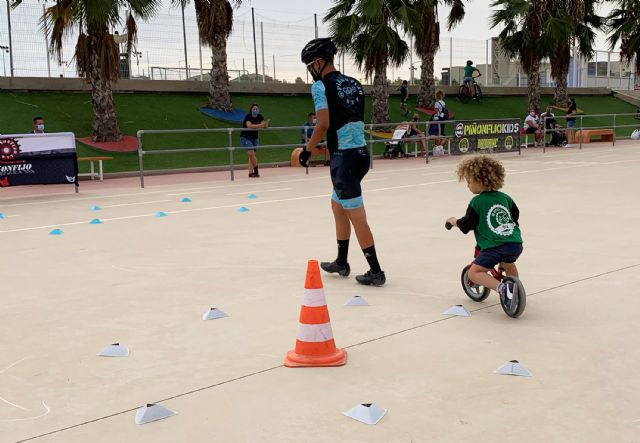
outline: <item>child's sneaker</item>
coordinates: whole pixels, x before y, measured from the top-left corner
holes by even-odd
[[[505,283],[501,283],[498,285],[497,292],[499,293],[502,304],[508,309],[510,308],[510,304],[514,296],[517,287],[513,282],[509,281]]]
[[[320,262],[320,266],[325,272],[332,273],[337,273],[341,276],[346,277],[350,274],[350,267],[348,263],[341,265],[334,261],[332,262]]]
[[[368,285],[381,286],[385,284],[386,280],[384,270],[377,273],[375,273],[368,271],[363,275],[357,275],[356,278],[357,282],[364,285]]]

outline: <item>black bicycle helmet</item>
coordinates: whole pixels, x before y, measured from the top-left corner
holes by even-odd
[[[334,56],[337,52],[337,48],[330,38],[318,38],[308,42],[301,52],[301,60],[304,64],[308,64],[317,59],[322,59],[329,62],[333,62]]]

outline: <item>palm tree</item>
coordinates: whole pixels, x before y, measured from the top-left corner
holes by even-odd
[[[554,104],[565,107],[568,101],[567,80],[571,55],[570,47],[574,41],[577,45],[577,53],[584,57],[589,58],[593,56],[595,43],[595,31],[603,28],[603,19],[594,12],[598,0],[552,0],[549,10],[549,15],[545,21],[541,46],[549,50],[546,54],[549,58],[551,65],[551,74],[555,81]]]
[[[541,62],[545,54],[541,39],[544,21],[548,16],[549,0],[494,0],[490,6],[500,8],[492,14],[490,21],[491,29],[501,25],[505,27],[498,36],[501,47],[507,56],[518,59],[524,72],[528,75],[528,103],[529,109],[540,110],[540,81],[539,70]]]
[[[357,66],[369,79],[373,76],[373,86],[372,90],[373,102],[372,123],[389,123],[388,86],[386,72],[389,65],[398,66],[404,62],[408,56],[409,50],[407,43],[399,35],[397,28],[400,18],[399,13],[405,2],[401,0],[334,0],[335,6],[330,8],[323,22],[330,22],[330,34],[337,47],[353,56]]]
[[[145,19],[151,16],[157,7],[161,4],[161,0],[75,0],[55,0],[55,5],[46,8],[40,23],[50,37],[49,49],[61,63],[63,40],[66,34],[77,29],[79,33],[74,56],[76,62],[78,74],[91,84],[93,115],[93,138],[97,141],[116,141],[121,138],[111,84],[119,79],[120,69],[120,49],[109,29],[123,23],[121,12],[127,9],[125,22],[127,30],[126,50],[129,54],[136,39],[137,27],[134,16]],[[12,5],[15,9],[23,0],[13,0]]]
[[[447,22],[447,28],[450,32],[465,17],[465,7],[462,0],[414,0],[408,10],[408,14],[404,18],[407,32],[415,38],[416,44],[416,51],[421,59],[420,87],[417,100],[417,105],[422,107],[433,108],[435,101],[434,57],[439,48],[440,26],[438,15],[439,1],[451,8]]]
[[[194,0],[200,40],[202,44],[210,47],[212,51],[212,65],[210,73],[209,104],[212,108],[228,112],[233,110],[229,89],[229,79],[227,67],[227,40],[233,30],[233,6],[238,7],[242,4],[242,0]],[[172,0],[172,4],[177,5],[183,8],[190,3],[190,0]]]
[[[610,33],[608,41],[612,50],[620,43],[620,52],[621,58],[630,64],[634,59],[635,61],[633,68],[636,76],[640,76],[640,0],[617,0],[618,7],[611,12],[607,19],[607,27]]]

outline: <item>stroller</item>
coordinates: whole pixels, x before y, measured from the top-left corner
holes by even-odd
[[[406,155],[404,151],[404,144],[401,139],[406,137],[409,131],[410,127],[408,124],[401,124],[396,127],[393,133],[391,141],[385,143],[385,149],[383,155],[384,158],[393,159],[391,158],[405,157]]]
[[[551,133],[551,139],[549,143],[550,146],[564,147],[568,142],[565,129],[559,126],[558,125],[556,120],[554,117],[545,119],[546,130]]]

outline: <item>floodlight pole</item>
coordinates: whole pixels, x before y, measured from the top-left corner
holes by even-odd
[[[13,50],[12,43],[12,33],[11,22],[10,15],[11,17],[10,5],[9,0],[6,0],[7,10],[8,31],[9,41],[10,68],[10,76],[14,78]]]
[[[256,34],[255,27],[255,23],[254,8],[253,7],[251,8],[252,20],[253,37],[254,51],[255,73],[256,77],[258,76],[258,68],[257,53]]]
[[[185,62],[185,66],[186,80],[190,79],[189,78],[189,69],[187,51],[186,32],[185,19],[185,15],[184,13],[185,7],[183,2],[181,10],[182,14],[183,39],[184,51]]]

